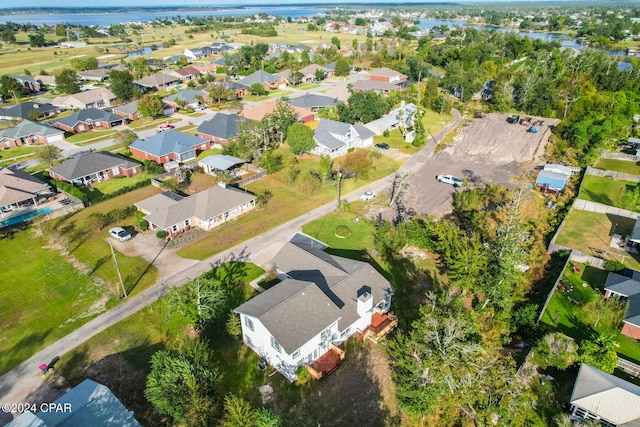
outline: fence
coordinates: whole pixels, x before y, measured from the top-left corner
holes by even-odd
[[[602,153],[600,158],[611,159],[620,160],[631,161],[635,162],[640,161],[640,157],[635,155],[628,154],[622,153]]]
[[[239,181],[236,184],[237,186],[242,187],[263,177],[267,175],[267,171],[263,171],[256,174]]]
[[[598,168],[587,167],[585,174],[588,175],[607,177],[609,177],[620,180],[624,180],[639,183],[640,181],[640,176],[636,175],[628,174],[614,171],[597,169]]]
[[[617,367],[621,370],[628,374],[632,375],[635,377],[640,377],[640,365],[638,365],[625,359],[623,359],[619,357],[618,360]]]
[[[573,204],[574,209],[592,212],[599,213],[614,215],[633,219],[637,219],[640,214],[639,213],[599,203],[580,199],[576,199]]]

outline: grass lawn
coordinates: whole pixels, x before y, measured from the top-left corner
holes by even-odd
[[[244,101],[251,102],[260,102],[265,100],[278,98],[285,97],[289,95],[293,92],[280,89],[276,89],[269,92],[269,94],[260,96],[254,95],[248,95],[243,98]]]
[[[211,155],[218,154],[219,154],[223,151],[222,150],[221,148],[211,148],[213,149],[206,150],[199,153],[197,157],[198,160],[202,159]]]
[[[301,90],[307,90],[314,89],[321,86],[320,84],[312,83],[304,83],[297,86],[292,86],[295,88]]]
[[[589,255],[604,256],[621,261],[624,255],[624,264],[631,268],[640,269],[640,255],[627,252],[610,246],[612,234],[629,235],[635,223],[633,219],[613,215],[590,212],[572,209],[565,219],[563,227],[555,242],[560,245],[575,249]]]
[[[365,209],[350,209],[350,212],[344,212],[340,211],[332,213],[309,223],[303,226],[302,231],[306,234],[321,241],[326,244],[331,248],[338,248],[346,250],[358,250],[369,249],[373,247],[373,234],[375,230],[373,223],[364,220],[360,220],[361,214],[357,212]],[[361,205],[365,202],[357,202],[351,205]],[[343,239],[335,235],[347,235]],[[341,233],[345,228],[349,230],[345,233]],[[359,222],[355,222],[357,217]]]
[[[34,227],[3,237],[0,241],[0,247],[4,256],[0,256],[0,326],[0,374],[3,374],[35,353],[56,341],[89,320],[103,309],[103,304],[96,303],[104,293],[103,289],[95,284],[89,275],[78,272],[58,251],[46,247],[46,240],[37,236]]]
[[[319,189],[310,195],[302,191],[299,187],[300,177],[311,171],[317,171],[319,159],[313,156],[306,156],[299,159],[297,166],[301,171],[300,176],[290,185],[287,181],[287,173],[288,167],[277,173],[265,177],[246,186],[247,191],[258,194],[266,190],[272,191],[273,196],[266,208],[252,211],[228,223],[221,225],[197,241],[179,250],[178,255],[187,258],[202,260],[252,237],[275,227],[336,198],[337,194],[337,183],[333,181],[328,181],[321,185]],[[384,157],[376,161],[376,168],[370,172],[370,179],[346,179],[342,181],[342,193],[346,194],[360,187],[390,174],[400,166],[397,161]],[[285,164],[293,159],[287,147],[280,150],[285,158]]]
[[[578,198],[617,207],[621,199],[627,191],[632,191],[637,187],[637,183],[629,181],[615,180],[609,177],[602,177],[589,175],[585,175],[582,181]]]
[[[92,185],[90,190],[88,189],[83,190],[88,196],[90,201],[95,201],[100,199],[99,196],[112,194],[126,187],[131,187],[143,181],[151,179],[155,174],[144,171],[141,173],[131,177],[117,177],[98,183]]]
[[[564,284],[571,284],[574,289],[570,292],[564,292],[556,290],[541,319],[542,323],[579,341],[591,337],[594,332],[598,334],[614,334],[614,339],[619,345],[616,349],[619,355],[636,363],[640,363],[640,345],[637,341],[619,333],[618,329],[612,332],[604,322],[593,328],[586,324],[584,312],[581,307],[596,296],[596,292],[602,295],[604,291],[604,285],[608,273],[604,270],[578,263],[580,271],[576,274],[573,270],[571,262],[563,272]],[[571,303],[567,297],[577,300],[578,304]]]
[[[98,130],[94,129],[94,130],[87,132],[81,132],[66,138],[67,141],[78,145],[83,145],[100,141],[107,139],[114,138],[118,131],[112,129],[102,130]]]
[[[42,146],[21,146],[17,147],[7,150],[0,150],[0,160],[2,161],[7,160],[11,160],[16,157],[33,155],[41,150]],[[21,162],[24,159],[20,159]]]
[[[136,132],[139,132],[145,130],[157,128],[156,127],[161,124],[168,124],[177,122],[180,119],[172,117],[162,117],[154,119],[143,117],[145,118],[138,119],[129,123],[129,127]]]
[[[594,167],[604,170],[608,170],[635,175],[640,175],[640,166],[637,162],[620,160],[600,158]]]

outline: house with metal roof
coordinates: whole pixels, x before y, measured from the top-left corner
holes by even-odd
[[[246,161],[233,156],[220,154],[216,154],[214,155],[208,156],[198,161],[198,165],[202,167],[205,173],[214,174],[214,175],[221,172],[225,172],[245,163]]]
[[[49,169],[49,175],[54,179],[69,182],[76,185],[89,185],[93,183],[100,182],[117,177],[130,177],[138,174],[142,172],[142,168],[140,164],[132,161],[125,157],[107,152],[91,152],[69,159],[58,165]]]
[[[123,117],[101,109],[93,108],[79,110],[79,111],[69,116],[58,119],[54,123],[56,127],[65,131],[72,132],[84,132],[98,128],[107,129],[126,124],[127,120]]]
[[[587,421],[594,420],[607,427],[636,427],[640,425],[640,387],[634,384],[590,366],[582,364],[579,370],[570,400],[570,414],[573,419],[579,421]]]
[[[555,193],[563,191],[566,184],[570,177],[570,175],[563,173],[542,169],[539,173],[536,180],[536,184],[542,191],[546,192]]]
[[[198,151],[203,151],[209,149],[210,145],[208,141],[198,137],[173,130],[160,132],[144,140],[139,139],[133,142],[129,147],[133,156],[142,160],[152,160],[161,165],[171,161],[175,161],[181,163],[195,158]]]
[[[9,423],[5,427],[60,427],[87,426],[140,427],[140,423],[134,418],[133,412],[128,410],[112,392],[109,388],[90,379],[86,379],[53,402],[45,405],[51,410],[41,410],[36,413],[28,411],[19,416]]]
[[[621,301],[627,301],[628,308],[624,318],[621,333],[635,339],[640,339],[640,272],[635,270],[626,270],[630,271],[630,275],[623,275],[609,271],[605,285],[605,298],[615,297]]]
[[[249,87],[255,83],[259,83],[263,85],[266,90],[274,90],[283,87],[285,87],[287,83],[285,79],[280,76],[278,76],[268,73],[263,70],[258,70],[250,75],[243,78],[239,80],[239,83],[245,86]]]
[[[216,186],[184,198],[174,193],[166,192],[151,197],[134,204],[136,208],[144,214],[151,230],[163,229],[169,238],[180,234],[189,229],[195,227],[205,230],[209,230],[249,211],[255,207],[256,196],[241,190]]]
[[[363,339],[367,338],[378,339],[395,326],[396,319],[389,313],[394,287],[368,263],[345,258],[325,253],[317,242],[291,242],[285,244],[271,262],[282,281],[233,310],[240,315],[244,343],[290,381],[295,381],[297,368],[305,365],[314,378],[320,378],[336,369],[344,353],[338,346],[350,337],[357,334]]]
[[[115,94],[106,88],[97,88],[66,96],[61,96],[54,98],[51,102],[53,105],[68,109],[77,109],[98,108],[109,107],[116,98]]]
[[[238,137],[240,128],[239,122],[251,123],[248,119],[241,117],[236,114],[216,113],[210,120],[204,121],[201,123],[197,129],[197,136],[206,140],[214,144],[226,146]]]
[[[332,108],[336,106],[336,99],[328,96],[307,93],[299,97],[289,99],[292,106],[308,109],[315,112],[322,108]]]
[[[321,119],[314,132],[314,139],[316,146],[312,151],[313,154],[322,155],[327,155],[334,157],[346,154],[350,148],[361,148],[373,145],[374,133],[362,125],[357,124],[353,125],[326,119]]]
[[[64,140],[64,131],[41,123],[24,120],[14,127],[0,130],[0,146],[4,149],[27,145],[31,145],[48,144]]]
[[[39,118],[53,115],[60,112],[60,108],[48,103],[40,103],[28,101],[29,102],[24,102],[8,107],[0,108],[0,119],[7,120],[22,120],[30,118]]]

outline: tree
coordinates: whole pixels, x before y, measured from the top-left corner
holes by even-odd
[[[16,42],[16,38],[14,33],[12,29],[7,27],[5,27],[0,33],[0,38],[3,42],[11,44],[15,44]]]
[[[288,78],[290,83],[295,86],[296,85],[300,84],[302,79],[304,76],[301,72],[293,70],[290,70]]]
[[[339,103],[337,107],[338,113],[341,121],[353,124],[358,123],[368,123],[381,117],[389,112],[393,106],[393,102],[388,98],[370,91],[364,92],[352,92],[349,98],[347,104]]]
[[[341,58],[336,61],[335,68],[335,76],[348,76],[350,72],[350,66],[347,60],[343,58]]]
[[[353,151],[346,154],[346,155],[335,161],[335,168],[344,173],[355,176],[366,177],[373,164],[372,160],[368,154],[368,150],[358,148]]]
[[[255,412],[254,423],[255,427],[282,427],[283,423],[282,419],[273,411],[267,408],[260,408]]]
[[[159,96],[150,94],[148,94],[141,97],[138,103],[138,112],[142,115],[148,117],[159,117],[163,115],[162,101]]]
[[[617,354],[614,349],[608,346],[600,346],[597,342],[585,340],[580,343],[579,358],[580,362],[594,367],[608,373],[612,373],[617,366],[618,358]]]
[[[543,338],[534,349],[534,361],[539,364],[542,369],[546,369],[549,365],[562,370],[566,369],[578,360],[578,345],[572,339],[561,333],[550,333]]]
[[[221,424],[222,427],[245,427],[254,425],[255,414],[255,410],[252,408],[250,403],[244,399],[233,394],[230,394],[225,397],[224,406],[224,415]]]
[[[132,74],[125,70],[121,71],[115,70],[111,70],[109,74],[110,89],[116,96],[119,99],[126,102],[138,96],[140,91],[133,82],[134,80]]]
[[[12,76],[8,75],[2,75],[0,78],[0,93],[6,100],[18,95],[15,94],[21,94],[23,89],[22,85],[15,80]]]
[[[53,145],[46,145],[37,152],[37,156],[39,160],[43,163],[48,165],[51,167],[57,158],[60,152],[59,148]]]
[[[322,69],[318,68],[315,71],[314,76],[316,80],[320,81],[324,80],[326,76],[324,71]]]
[[[46,41],[44,35],[40,33],[35,33],[37,34],[29,34],[28,39],[29,37],[29,45],[32,47],[41,47],[45,45]]]
[[[283,165],[283,159],[281,154],[277,153],[272,150],[268,150],[261,155],[260,162],[260,166],[269,174],[274,173],[282,169]]]
[[[307,65],[310,63],[310,59],[309,54],[307,50],[303,50],[303,51],[301,54],[300,61],[302,65]]]
[[[73,69],[63,69],[55,78],[56,88],[62,92],[68,94],[72,94],[76,93],[80,91],[79,79],[76,73]]]
[[[215,100],[218,104],[224,100],[229,100],[235,98],[235,92],[231,90],[226,88],[220,84],[212,83],[208,88],[208,92],[209,98]]]
[[[57,24],[55,28],[55,32],[56,36],[61,37],[65,36],[66,34],[66,28],[64,24],[60,23],[58,24]]]
[[[37,110],[31,110],[27,115],[27,119],[31,121],[38,121],[38,120],[40,117],[41,113]]]
[[[333,36],[331,40],[331,43],[339,50],[341,46],[341,43],[338,37],[337,36]]]
[[[114,139],[117,144],[127,147],[132,143],[138,139],[138,135],[134,131],[130,129],[123,129],[125,130],[118,131]]]
[[[231,310],[228,320],[225,325],[226,330],[229,335],[235,338],[242,336],[242,326],[240,320],[240,316]]]
[[[95,57],[74,57],[68,62],[74,70],[79,72],[89,70],[97,69],[99,64]]]
[[[265,88],[263,84],[255,82],[248,89],[251,94],[259,96],[263,95],[267,95],[268,93],[267,89]]]
[[[319,163],[319,174],[323,182],[331,176],[332,171],[333,161],[329,155],[321,155]]]
[[[171,307],[174,312],[180,313],[190,322],[191,326],[198,330],[203,329],[206,323],[212,321],[218,317],[224,308],[226,303],[226,299],[224,294],[213,280],[210,279],[198,278],[179,288],[173,288],[169,295],[169,299]]]
[[[305,125],[300,123],[295,123],[288,127],[288,133],[287,142],[291,151],[297,155],[311,151],[315,146],[315,142],[313,138],[314,133],[312,129]]]

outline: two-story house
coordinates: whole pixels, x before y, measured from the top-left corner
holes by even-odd
[[[322,155],[327,155],[334,157],[346,154],[350,148],[359,148],[373,145],[374,133],[362,125],[357,124],[353,125],[326,119],[322,119],[319,123],[314,132],[314,139],[316,146],[312,151],[313,154]]]

